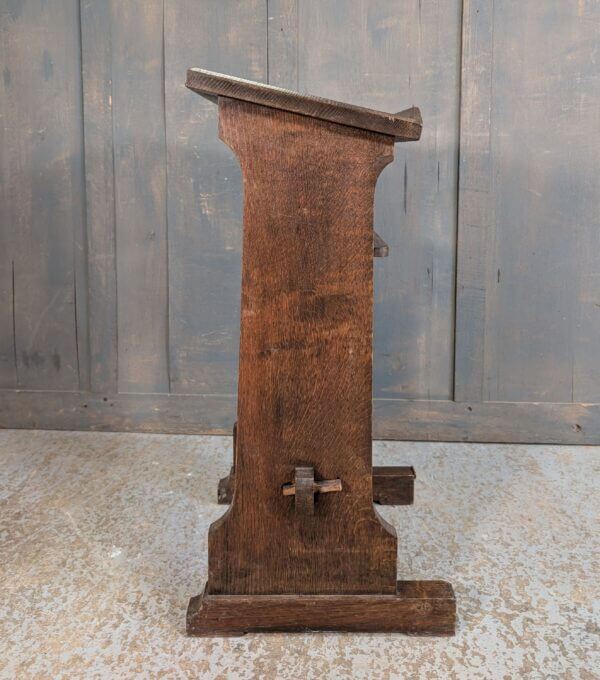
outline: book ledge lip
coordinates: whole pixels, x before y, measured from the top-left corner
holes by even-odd
[[[415,141],[420,138],[422,126],[421,114],[416,106],[397,113],[388,113],[301,93],[270,85],[198,68],[191,68],[187,70],[186,87],[194,92],[213,99],[220,96],[247,101],[268,107],[300,114],[339,124],[392,136],[396,142],[403,141]]]

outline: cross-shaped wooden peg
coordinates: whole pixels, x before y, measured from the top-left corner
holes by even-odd
[[[283,495],[295,495],[295,512],[297,516],[305,517],[314,515],[314,495],[317,493],[326,493],[342,491],[342,484],[340,479],[316,481],[314,480],[314,467],[296,467],[294,482],[283,485],[282,490]]]

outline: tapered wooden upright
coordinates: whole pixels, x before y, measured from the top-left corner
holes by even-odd
[[[205,95],[218,97],[220,138],[237,154],[243,175],[244,197],[241,322],[235,488],[230,509],[210,527],[208,580],[203,603],[197,600],[188,617],[188,631],[197,633],[220,632],[206,618],[210,605],[238,596],[387,596],[386,602],[397,599],[396,564],[397,539],[394,529],[382,520],[373,506],[371,437],[373,260],[373,209],[375,185],[380,172],[393,158],[394,144],[403,131],[414,139],[420,134],[420,117],[417,110],[398,115],[395,129],[390,116],[343,105],[341,114],[334,103],[192,69],[188,74],[188,86]],[[244,629],[294,629],[287,625],[252,625],[251,619]],[[340,629],[316,621],[308,627]]]

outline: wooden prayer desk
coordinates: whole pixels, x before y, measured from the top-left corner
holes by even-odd
[[[394,142],[419,139],[423,122],[416,107],[397,114],[382,113],[197,69],[188,70],[187,87],[219,103],[219,136],[234,151],[241,165],[244,189],[244,218],[238,414],[234,452],[234,474],[220,486],[224,501],[232,485],[231,506],[209,529],[208,581],[204,593],[190,600],[186,631],[195,635],[242,634],[249,631],[284,630],[394,631],[424,634],[453,634],[455,623],[455,602],[451,585],[440,581],[396,582],[397,542],[396,531],[379,516],[374,506],[371,432],[373,256],[388,249],[373,233],[373,204],[377,176],[393,158]],[[412,502],[412,469],[379,468],[374,471],[382,501]],[[393,494],[402,486],[404,495]]]

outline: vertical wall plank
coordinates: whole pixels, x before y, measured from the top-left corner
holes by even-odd
[[[265,0],[252,0],[242,3],[231,0],[201,4],[193,0],[181,0],[165,6],[166,92],[166,112],[168,151],[168,183],[171,387],[173,392],[220,393],[235,393],[238,355],[242,217],[242,185],[239,165],[232,152],[218,139],[216,105],[185,89],[184,84],[187,67],[197,66],[265,82],[267,77],[267,55],[266,36],[267,6]]]
[[[268,0],[268,21],[267,25],[268,39],[268,83],[274,85],[294,90],[298,90],[298,61],[299,33],[298,16],[299,0]]]
[[[513,1],[494,6],[492,2],[465,2],[463,73],[456,352],[456,399],[473,401],[532,402],[594,401],[599,399],[600,356],[597,350],[600,327],[600,282],[598,274],[600,163],[597,151],[600,141],[600,76],[595,64],[600,8],[594,3],[549,2],[525,4]]]
[[[424,132],[420,143],[396,146],[396,160],[381,176],[376,196],[375,227],[392,247],[389,259],[375,262],[375,393],[384,412],[412,414],[409,399],[458,400],[475,430],[483,426],[473,405],[488,400],[522,403],[517,417],[527,422],[543,402],[600,402],[600,209],[600,76],[597,52],[600,5],[592,1],[527,3],[487,0],[262,0],[209,2],[148,0],[13,0],[0,5],[0,384],[3,400],[16,389],[54,396],[61,391],[134,392],[133,411],[149,391],[206,394],[204,421],[213,429],[224,426],[222,401],[236,390],[243,183],[235,156],[217,137],[216,107],[183,88],[186,67],[195,65],[390,111],[417,104],[423,110]],[[508,406],[499,416],[493,438],[515,437]],[[563,419],[576,442],[591,426],[569,411]],[[460,185],[456,202],[459,101],[461,117]],[[549,431],[545,423],[528,436],[543,442]],[[406,432],[406,426],[386,424],[385,431]],[[464,13],[460,78],[461,8]],[[457,210],[458,244],[454,267]],[[453,315],[456,272],[456,325]]]
[[[375,309],[374,396],[384,398],[450,399],[453,380],[453,358],[457,159],[461,2],[457,0],[412,0],[402,3],[392,0],[364,0],[321,2],[313,0],[299,3],[299,90],[388,111],[397,111],[414,104],[421,108],[424,120],[423,137],[418,143],[396,145],[395,162],[383,171],[378,183],[375,207],[375,228],[390,245],[390,257],[375,264],[376,305]]]
[[[0,250],[3,254],[0,264],[0,389],[16,388],[17,382],[14,341],[13,308],[13,286],[11,249],[9,242],[8,228],[5,226],[0,232]],[[4,186],[0,191],[4,203],[5,199]],[[3,137],[0,133],[0,145]]]
[[[490,400],[568,402],[587,397],[599,399],[600,387],[587,377],[600,374],[598,307],[593,307],[600,294],[598,236],[600,225],[599,195],[600,185],[600,78],[597,55],[600,42],[600,5],[595,2],[564,3],[559,0],[531,4],[513,1],[499,5],[494,20],[494,68],[492,146],[493,169],[495,177],[496,228],[494,259],[487,285],[493,293],[486,322],[485,397]]]
[[[86,184],[86,201],[88,260],[90,364],[91,391],[113,394],[117,392],[117,338],[115,225],[112,99],[111,11],[109,3],[92,0],[81,0],[82,58]]]
[[[164,106],[163,19],[163,0],[121,2],[117,0],[111,0],[112,44],[112,94],[115,179],[116,247],[118,300],[118,388],[124,392],[164,392],[169,390],[168,361],[168,310],[165,125]]]
[[[559,107],[567,112],[571,121],[569,143],[563,152],[563,179],[568,180],[564,190],[572,193],[573,199],[568,202],[569,216],[563,224],[563,233],[570,243],[575,245],[575,264],[577,275],[578,310],[573,319],[573,338],[572,400],[577,403],[600,403],[600,152],[600,81],[598,28],[600,24],[600,2],[579,3],[567,40],[562,47],[565,60],[555,62],[555,74],[560,62],[566,89],[563,101],[554,106],[552,120],[558,123],[564,115]],[[577,59],[566,59],[573,51],[577,53]],[[564,62],[568,62],[568,71],[564,75]],[[571,234],[567,223],[573,228]],[[568,9],[561,5],[563,12]]]
[[[85,334],[78,338],[78,331],[87,327],[85,315],[85,281],[77,281],[77,275],[85,271],[83,195],[81,77],[78,0],[64,0],[51,4],[38,0],[11,2],[3,6],[1,26],[3,90],[0,104],[3,130],[2,145],[2,173],[3,197],[0,220],[11,241],[10,263],[3,265],[3,289],[9,284],[14,266],[14,289],[8,297],[14,299],[16,376],[19,388],[46,389],[78,389],[81,375],[87,376],[87,346]],[[10,351],[3,328],[2,354]]]
[[[74,282],[76,337],[78,365],[78,389],[87,392],[90,388],[90,365],[89,306],[87,208],[86,191],[83,95],[82,35],[81,14],[81,0],[75,3],[75,15],[78,52],[76,64],[78,71],[77,75],[78,81],[78,111],[80,118],[78,129],[79,135],[79,154],[78,163],[79,169],[78,196],[73,207],[79,211],[79,219],[76,219],[74,231]]]
[[[458,220],[454,399],[458,401],[481,401],[483,396],[484,354],[488,248],[494,221],[490,148],[490,131],[493,43],[493,20],[494,0],[463,0],[461,105],[460,122],[460,154]]]
[[[14,176],[14,162],[11,157],[10,138],[14,135],[14,131],[9,129],[11,114],[9,107],[9,97],[16,94],[11,90],[12,74],[9,68],[9,52],[11,45],[10,32],[14,18],[5,11],[0,14],[0,61],[2,65],[2,78],[0,82],[0,159],[0,389],[13,389],[18,387],[16,357],[16,350],[14,340],[14,292],[13,288],[14,262],[14,254],[17,224],[14,216],[16,211],[11,208],[11,195],[15,196],[18,189],[18,176]]]

